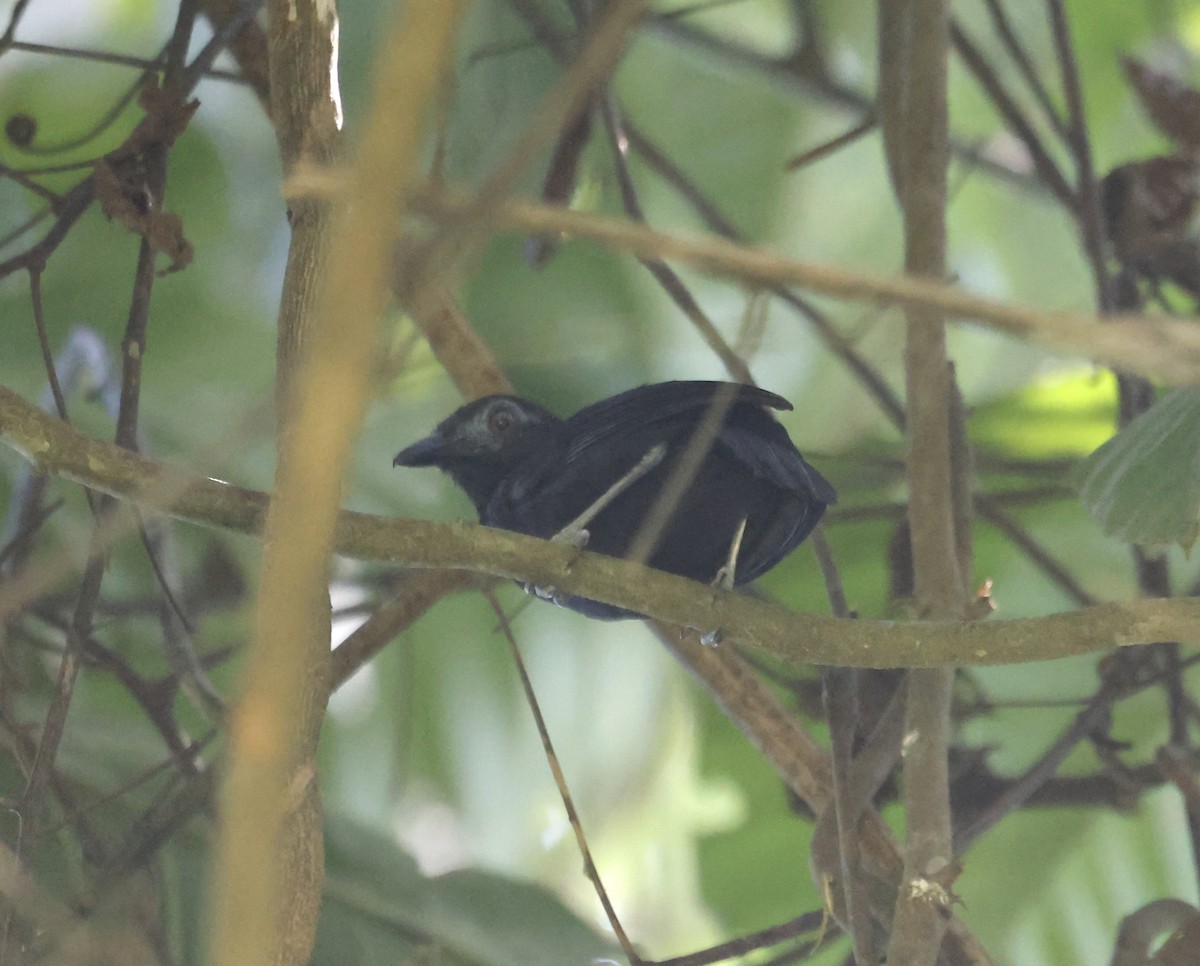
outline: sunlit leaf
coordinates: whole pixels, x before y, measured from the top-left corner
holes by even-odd
[[[1082,501],[1105,532],[1126,541],[1143,544],[1179,543],[1187,548],[1195,542],[1200,511],[1200,387],[1177,390],[1134,421],[1095,452],[1083,463],[1076,477]]]

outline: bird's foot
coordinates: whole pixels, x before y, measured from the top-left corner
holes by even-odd
[[[590,532],[584,527],[572,523],[561,529],[551,538],[551,542],[566,543],[581,551],[585,549],[590,539]]]
[[[590,533],[585,527],[578,525],[578,521],[573,521],[550,538],[551,542],[567,544],[575,549],[576,554],[566,566],[565,570],[569,571],[577,556],[585,549],[590,539]],[[528,583],[523,583],[522,587],[526,593],[544,600],[548,600],[559,606],[566,606],[567,596],[553,586],[545,586]]]
[[[727,566],[721,566],[710,585],[715,588],[727,591],[731,591],[734,587],[735,583],[735,570]]]
[[[736,565],[747,526],[748,518],[743,518],[740,523],[732,539],[726,561],[718,570],[710,585],[728,591],[734,588],[736,581]]]
[[[564,572],[569,573],[590,540],[590,532],[585,528],[570,524],[551,537],[551,542],[568,544],[575,551],[564,567]],[[537,595],[560,604],[560,601],[555,597],[540,593]],[[549,588],[551,592],[557,594],[557,589]]]
[[[561,607],[567,606],[568,595],[564,594],[557,588],[553,586],[547,586],[530,583],[522,583],[521,586],[525,593],[543,600],[547,600]]]
[[[710,585],[714,588],[729,591],[733,590],[736,582],[736,565],[747,524],[747,518],[743,518],[738,527],[731,542],[726,562],[718,570]],[[701,645],[710,647],[719,645],[724,635],[720,628],[698,631]]]

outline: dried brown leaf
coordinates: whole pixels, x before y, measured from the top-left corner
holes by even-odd
[[[1200,162],[1189,156],[1174,155],[1156,157],[1119,166],[1107,174],[1100,185],[1108,234],[1118,260],[1144,276],[1169,279],[1194,294],[1200,295],[1200,235],[1197,231],[1200,212]]]
[[[1181,148],[1189,150],[1200,150],[1200,93],[1167,73],[1151,68],[1141,61],[1126,57],[1122,62],[1126,74],[1138,95],[1150,118],[1162,133]]]
[[[125,163],[115,165],[102,158],[95,166],[94,172],[96,195],[105,214],[131,231],[145,238],[154,251],[166,254],[172,262],[163,273],[181,270],[191,263],[195,250],[184,235],[182,221],[177,214],[154,210],[152,199],[144,184],[136,176],[136,166]]]

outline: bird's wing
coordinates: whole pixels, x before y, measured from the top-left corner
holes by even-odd
[[[566,458],[569,462],[593,446],[612,438],[626,436],[632,428],[645,429],[665,423],[678,422],[680,416],[692,416],[698,422],[717,398],[718,391],[732,391],[736,393],[734,405],[746,404],[788,411],[792,405],[778,395],[756,387],[715,381],[674,381],[638,387],[600,401],[579,411],[567,420],[567,433],[570,443]]]
[[[760,412],[752,425],[746,425],[746,421],[736,419],[722,428],[718,440],[756,475],[770,481],[783,488],[824,504],[836,504],[836,493],[831,484],[814,468],[799,453],[782,427],[771,418]]]
[[[678,381],[639,387],[586,407],[567,420],[568,447],[562,458],[570,464],[594,447],[632,435],[653,436],[653,427],[674,425],[675,432],[690,435],[723,390],[737,393],[716,442],[726,447],[755,474],[791,491],[829,505],[837,501],[833,487],[801,457],[785,431],[764,409],[791,410],[791,404],[778,395],[756,387],[730,383],[703,381]]]

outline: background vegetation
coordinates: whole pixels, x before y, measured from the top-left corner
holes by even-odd
[[[275,476],[274,391],[293,358],[275,344],[290,236],[280,172],[335,161],[335,195],[387,111],[427,122],[414,166],[454,191],[476,191],[508,164],[593,23],[588,3],[474,0],[452,40],[452,67],[428,109],[382,82],[398,13],[388,5],[344,0],[337,41],[345,141],[289,139],[277,99],[273,123],[261,100],[268,16],[253,3],[32,2],[10,5],[0,46],[0,233],[1,387],[52,410],[44,354],[51,351],[74,427],[196,473],[269,492]],[[15,448],[0,449],[0,504],[9,507],[0,560],[0,787],[7,905],[0,961],[171,963],[234,962],[205,912],[226,758],[226,709],[248,686],[262,545],[259,538],[146,513],[103,553],[95,535],[109,501],[60,476],[38,478]],[[347,465],[342,505],[364,513],[429,520],[472,518],[468,502],[436,473],[392,470],[391,456],[501,374],[522,394],[564,414],[637,383],[686,378],[752,378],[793,402],[786,429],[840,492],[825,529],[850,609],[863,620],[917,616],[905,543],[904,314],[894,301],[853,299],[669,263],[713,330],[705,336],[660,280],[622,248],[569,239],[535,266],[528,237],[499,218],[446,240],[438,198],[404,221],[412,263],[432,267],[444,305],[401,293],[389,303],[359,389],[371,396]],[[335,557],[331,589],[335,644],[383,606],[404,611],[369,626],[401,630],[341,659],[315,754],[325,835],[324,892],[314,963],[564,963],[619,956],[587,878],[494,610],[474,582],[426,610],[411,571],[377,561]],[[876,89],[896,91],[906,77],[878,78],[875,8],[822,0],[689,3],[656,1],[626,37],[611,81],[589,103],[593,121],[561,199],[582,213],[630,218],[625,178],[648,225],[675,236],[725,235],[788,257],[871,278],[895,277],[905,266],[905,232],[880,134]],[[1123,917],[1162,897],[1197,903],[1196,681],[1187,647],[1167,646],[959,671],[948,753],[960,819],[1016,788],[1022,793],[963,854],[955,911],[997,963],[1107,963]],[[810,872],[811,812],[644,623],[599,624],[527,599],[507,581],[494,589],[522,652],[599,868],[626,930],[646,959],[665,960],[820,911],[826,900]],[[1127,260],[1125,276],[1085,214],[1095,181],[1120,164],[1196,148],[1150,118],[1172,95],[1137,95],[1121,60],[1128,55],[1186,86],[1194,80],[1200,6],[1185,0],[959,0],[949,66],[948,280],[970,293],[1044,312],[1195,312],[1187,274]],[[1103,533],[1077,498],[1071,472],[1154,396],[1153,383],[1108,370],[1084,344],[1056,353],[990,326],[955,323],[947,336],[974,452],[973,590],[989,579],[998,619],[1035,617],[1117,599],[1195,594],[1200,564],[1176,544],[1140,550]],[[800,614],[830,613],[823,573],[807,545],[761,582],[761,593]],[[824,744],[819,673],[743,652]],[[849,945],[819,914],[746,962],[788,962],[826,929],[813,962],[844,962]],[[432,319],[457,312],[494,356],[472,381],[462,374],[485,350],[439,343]],[[539,197],[553,149],[543,143],[503,193]],[[864,735],[895,688],[895,674],[859,680]],[[190,121],[139,91],[146,73],[200,104]],[[231,16],[249,19],[206,77],[201,52]],[[1196,190],[1189,173],[1170,213],[1183,241]],[[331,207],[292,182],[293,224]],[[1195,441],[1184,438],[1164,464],[1194,482]],[[1079,79],[1086,127],[1073,132],[1063,77]],[[877,803],[901,838],[905,820],[892,782]],[[165,174],[165,209],[177,216],[189,250],[153,203]],[[13,446],[19,416],[4,396],[0,428]],[[1055,10],[1069,29],[1073,63],[1054,38]],[[105,157],[118,185],[106,192],[93,165]],[[628,162],[615,160],[613,126],[629,141]],[[99,201],[71,207],[93,177]],[[141,374],[128,375],[131,332]],[[1131,358],[1139,376],[1166,373]]]

